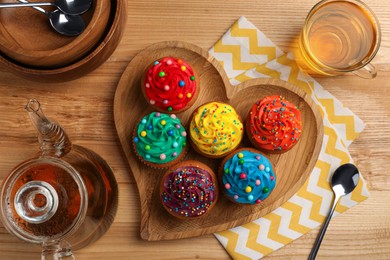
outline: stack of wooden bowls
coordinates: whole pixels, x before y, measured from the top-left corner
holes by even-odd
[[[39,13],[31,8],[14,8],[0,9],[0,66],[21,77],[36,81],[49,82],[68,81],[83,76],[99,66],[109,57],[118,45],[124,31],[126,20],[126,0],[93,0],[91,8],[81,16],[86,24],[86,28],[80,35],[71,37],[59,34],[51,27],[47,15]]]

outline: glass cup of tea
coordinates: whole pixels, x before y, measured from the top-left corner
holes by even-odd
[[[347,72],[351,72],[363,78],[374,78],[377,74],[375,67],[370,63],[377,53],[380,46],[381,38],[381,31],[379,21],[371,9],[365,4],[359,0],[322,0],[315,5],[307,15],[299,41],[300,57],[296,59],[300,64],[309,74],[313,74],[331,76],[339,75]]]

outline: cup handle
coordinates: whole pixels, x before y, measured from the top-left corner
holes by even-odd
[[[369,63],[360,69],[352,72],[354,73],[354,74],[362,78],[368,79],[372,79],[376,77],[377,76],[377,72],[375,67],[371,64]]]

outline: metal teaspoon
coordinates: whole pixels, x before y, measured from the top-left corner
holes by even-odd
[[[72,0],[56,0],[53,2],[45,2],[23,3],[2,3],[0,4],[0,8],[4,8],[25,7],[50,6],[54,6],[56,7],[64,13],[66,14],[73,15],[77,15],[81,14],[85,12],[91,7],[92,1],[93,0],[80,0],[76,1]]]
[[[44,9],[40,7],[33,7],[33,8],[47,15],[49,19],[51,26],[59,33],[66,36],[76,36],[82,33],[85,28],[85,23],[83,19],[78,15],[67,15],[63,13],[57,9],[53,11],[49,12]],[[19,2],[26,3],[30,3],[26,0],[18,0]]]
[[[356,166],[352,164],[348,163],[337,168],[332,177],[331,183],[332,189],[335,195],[333,205],[318,236],[314,246],[308,258],[310,260],[314,260],[320,247],[322,240],[324,236],[329,223],[336,207],[337,203],[341,197],[350,193],[354,190],[358,183],[359,179],[359,172]]]

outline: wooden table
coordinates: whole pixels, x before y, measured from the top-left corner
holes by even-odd
[[[73,142],[91,148],[105,158],[115,172],[120,190],[119,209],[114,223],[105,236],[91,246],[76,252],[77,259],[211,259],[228,259],[228,255],[213,235],[173,241],[153,242],[142,241],[139,236],[139,200],[131,173],[122,152],[115,129],[113,115],[113,99],[118,80],[129,61],[139,50],[155,42],[166,40],[183,40],[207,49],[212,46],[239,16],[244,15],[285,51],[289,50],[289,44],[300,30],[305,16],[315,1],[303,0],[241,1],[225,0],[164,1],[146,0],[128,0],[128,20],[123,39],[115,52],[103,65],[88,75],[70,82],[55,84],[44,84],[23,80],[0,68],[0,179],[4,178],[16,164],[32,156],[38,149],[36,134],[23,107],[28,98],[35,97],[41,102],[46,114],[63,125]],[[368,126],[350,148],[351,154],[367,182],[371,192],[369,199],[334,219],[330,224],[317,259],[388,259],[390,255],[390,171],[387,164],[390,159],[390,113],[388,108],[390,91],[390,6],[385,0],[366,0],[367,4],[375,11],[382,25],[382,47],[373,62],[378,70],[378,77],[372,80],[363,80],[351,74],[329,78],[317,78],[320,83],[360,117]],[[0,259],[39,259],[39,247],[23,243],[12,236],[0,224]],[[318,228],[264,259],[306,259],[318,232]]]

